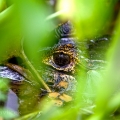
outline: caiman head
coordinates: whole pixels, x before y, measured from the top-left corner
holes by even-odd
[[[76,42],[76,38],[74,36],[74,32],[73,27],[69,21],[60,25],[54,30],[56,38],[57,38],[58,41],[59,42],[52,47],[49,47],[45,49],[44,50],[45,54],[42,61],[44,65],[44,68],[43,65],[40,69],[40,72],[42,72],[42,76],[45,81],[54,92],[65,93],[74,92],[76,88],[76,82],[77,82],[75,78],[76,68],[77,65],[79,61],[78,59],[79,53],[78,55],[78,50],[75,40]]]

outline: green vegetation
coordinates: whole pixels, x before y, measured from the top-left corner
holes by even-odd
[[[107,34],[111,34],[112,43],[110,48],[106,53],[106,57],[109,63],[106,67],[105,71],[97,71],[93,70],[89,71],[86,76],[86,71],[80,71],[78,78],[78,88],[76,93],[74,96],[74,101],[71,103],[59,108],[60,107],[53,107],[53,103],[49,101],[44,100],[38,104],[38,108],[30,113],[20,117],[16,118],[17,115],[13,112],[3,107],[0,108],[0,118],[3,118],[9,120],[12,118],[15,118],[15,120],[40,120],[38,119],[45,120],[116,120],[120,119],[120,82],[120,48],[119,46],[120,42],[119,38],[120,30],[120,16],[117,9],[120,7],[120,3],[116,0],[95,0],[91,1],[87,0],[59,0],[55,8],[47,3],[45,0],[0,0],[0,63],[2,64],[9,58],[13,56],[19,56],[25,59],[25,57],[22,52],[24,50],[26,55],[31,62],[34,67],[33,69],[31,67],[29,63],[26,64],[33,70],[34,69],[38,69],[40,59],[37,51],[41,48],[49,43],[52,43],[53,41],[47,36],[48,32],[54,29],[57,23],[58,19],[62,22],[66,20],[71,20],[75,27],[77,33],[78,43],[86,39],[90,40],[91,39]],[[3,79],[0,79],[0,101],[5,101],[6,99],[5,93],[9,88],[8,86],[9,82]],[[26,100],[24,104],[31,100],[33,100],[34,96],[28,100]],[[37,80],[34,81],[38,85],[36,89],[40,87]],[[38,90],[31,90],[28,92],[34,91],[39,93],[39,89]],[[39,84],[43,84],[40,80]],[[85,87],[87,83],[89,87]],[[34,74],[37,74],[34,70]],[[29,91],[29,85],[27,89]],[[36,101],[32,101],[33,104]],[[26,88],[22,89],[25,90]]]

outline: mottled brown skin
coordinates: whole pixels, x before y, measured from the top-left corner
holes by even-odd
[[[57,95],[56,99],[58,99],[58,98],[63,101],[67,102],[72,100],[71,94],[76,91],[76,85],[77,81],[75,77],[76,67],[79,62],[79,57],[77,45],[76,46],[75,39],[76,41],[75,37],[71,36],[70,32],[71,32],[70,28],[70,23],[68,22],[63,24],[62,23],[61,27],[64,27],[62,28],[61,29],[59,25],[60,30],[59,33],[65,31],[63,32],[65,33],[61,33],[62,37],[61,35],[59,39],[58,40],[58,44],[56,44],[51,48],[47,51],[49,51],[47,55],[45,57],[44,56],[42,61],[45,66],[45,67],[40,69],[43,69],[39,71],[43,72],[39,74],[42,74],[42,77],[48,85],[52,91],[53,93],[56,92],[60,94],[59,97]],[[49,96],[53,95],[55,94],[50,93]],[[67,26],[68,27],[64,30],[63,29]],[[56,96],[52,96],[53,98]],[[68,97],[65,97],[66,96]]]
[[[74,36],[74,29],[72,24],[68,21],[64,23],[59,25],[59,26],[55,28],[54,36],[56,36],[58,43],[54,45],[47,50],[47,54],[45,54],[44,58],[43,56],[41,60],[44,65],[39,69],[40,75],[42,75],[43,80],[47,83],[51,90],[57,92],[55,91],[62,93],[67,93],[73,91],[75,91],[76,82],[75,75],[76,67],[79,62],[79,54],[76,42],[76,38]],[[44,52],[44,49],[43,50]]]

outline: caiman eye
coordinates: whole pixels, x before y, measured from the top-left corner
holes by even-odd
[[[54,53],[53,55],[53,59],[56,65],[62,66],[61,67],[69,64],[70,62],[70,56],[66,54],[62,53]]]

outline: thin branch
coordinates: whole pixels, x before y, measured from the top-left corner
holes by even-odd
[[[22,51],[22,56],[24,59],[26,63],[31,70],[33,74],[37,81],[37,82],[41,82],[48,92],[51,92],[51,90],[48,86],[40,76],[39,74],[31,63],[28,59],[24,52],[23,47],[23,39],[22,42],[22,49],[21,53]]]

